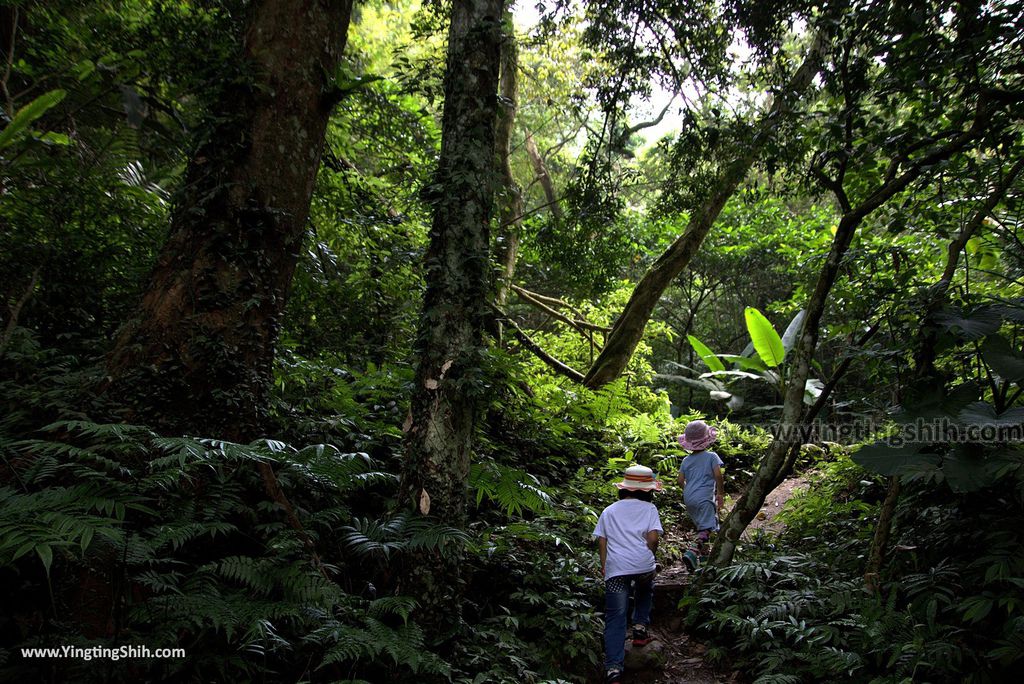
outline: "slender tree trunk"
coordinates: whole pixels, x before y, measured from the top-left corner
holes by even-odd
[[[547,207],[556,226],[563,221],[563,213],[552,180],[546,166],[545,162],[538,149],[535,141],[531,133],[526,131],[525,147],[533,168],[535,176],[541,186],[544,193]]]
[[[960,256],[971,238],[1005,196],[1008,190],[1024,168],[1024,160],[1018,160],[995,186],[979,209],[947,247],[947,258],[943,272],[939,280],[930,290],[930,297],[925,306],[925,311],[914,355],[914,370],[911,383],[918,384],[936,376],[935,362],[939,333],[934,317],[942,307],[958,266]],[[893,520],[901,488],[899,477],[894,475],[889,481],[887,493],[881,508],[869,552],[864,575],[865,587],[870,593],[876,593],[880,586],[881,569],[886,559]]]
[[[802,441],[800,431],[806,424],[803,418],[803,394],[817,342],[820,323],[826,307],[829,293],[837,277],[841,262],[857,229],[866,217],[909,186],[930,168],[967,148],[980,137],[991,115],[983,103],[979,103],[975,119],[970,128],[954,135],[947,144],[931,148],[929,152],[909,163],[903,172],[891,175],[857,206],[852,207],[840,181],[834,181],[821,176],[822,182],[834,192],[843,211],[829,255],[821,271],[807,306],[807,310],[789,370],[779,431],[746,491],[725,521],[712,553],[712,564],[722,565],[731,561],[740,537],[760,508],[770,490],[790,472],[795,461],[794,449],[798,449]]]
[[[891,476],[885,498],[880,509],[879,517],[870,547],[864,576],[865,588],[868,592],[873,594],[877,593],[880,587],[880,573],[887,553],[892,524],[901,488],[900,478]]]
[[[480,370],[484,327],[489,314],[489,231],[496,180],[494,159],[503,0],[453,0],[449,35],[441,152],[437,175],[434,214],[426,260],[426,291],[417,342],[419,360],[406,438],[406,454],[400,487],[400,504],[449,526],[464,527],[467,514],[467,482],[473,434],[483,386]],[[404,567],[402,592],[418,597],[420,622],[437,641],[449,639],[460,622],[461,585],[459,556],[430,549],[414,555]]]
[[[9,307],[9,318],[0,337],[0,358],[3,357],[17,327],[21,311],[24,306],[32,296],[38,283],[41,267],[37,267],[33,272],[28,285],[15,303]]]
[[[725,165],[711,191],[701,206],[694,211],[685,232],[659,257],[636,286],[627,305],[616,321],[603,349],[585,376],[585,385],[592,388],[600,387],[614,380],[623,372],[642,337],[647,324],[661,296],[677,275],[688,265],[717,219],[723,207],[745,177],[764,144],[770,140],[783,117],[787,116],[812,81],[819,68],[824,40],[821,34],[816,34],[803,63],[776,98],[770,110],[761,119],[750,145],[746,146],[743,153]]]
[[[495,300],[499,307],[503,307],[507,299],[517,262],[521,233],[523,208],[522,193],[513,176],[510,160],[512,144],[512,135],[518,101],[518,52],[510,14],[504,23],[508,29],[501,46],[501,55],[499,89],[501,109],[497,121],[495,139],[496,163],[502,186],[498,215],[499,225],[498,237],[496,241],[496,259],[499,269]]]
[[[281,318],[300,251],[332,103],[332,79],[345,45],[352,0],[262,0],[252,5],[243,43],[243,57],[252,70],[252,82],[225,86],[212,117],[216,123],[190,160],[184,188],[173,213],[170,235],[159,256],[136,318],[122,330],[108,359],[107,392],[129,406],[129,419],[139,418],[163,428],[240,438],[254,431],[261,421]]]
[[[803,401],[805,387],[819,334],[819,326],[827,304],[829,293],[838,275],[841,262],[863,217],[845,216],[840,222],[829,253],[806,308],[806,313],[791,365],[787,383],[780,429],[744,494],[740,498],[723,525],[712,552],[712,561],[716,566],[730,562],[743,532],[760,509],[766,497],[785,474],[784,465],[793,460],[790,456],[794,449],[799,449],[801,441],[795,431],[802,425]]]

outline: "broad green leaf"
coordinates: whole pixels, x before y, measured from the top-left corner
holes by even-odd
[[[964,619],[969,622],[979,622],[988,616],[996,602],[990,597],[982,596],[973,596],[963,601],[960,607]]]
[[[766,317],[759,311],[752,307],[746,307],[745,312],[746,325],[755,349],[763,362],[769,367],[778,367],[783,361],[785,354],[781,338]]]
[[[93,528],[87,526],[83,531],[80,540],[80,545],[83,552],[87,549],[94,535]]]
[[[752,370],[763,371],[768,369],[759,357],[751,357],[739,355],[724,355],[717,355],[724,362],[733,364],[744,370]]]
[[[962,410],[976,401],[981,388],[973,382],[966,382],[947,394],[940,386],[930,382],[920,385],[916,385],[908,388],[899,411],[892,417],[899,424],[909,424],[921,420],[932,420],[945,418],[956,419]]]
[[[688,335],[687,338],[693,348],[711,371],[724,371],[725,367],[721,360],[705,345],[693,335]]]
[[[39,96],[20,110],[6,127],[0,133],[0,150],[8,147],[16,137],[27,130],[30,125],[63,99],[66,95],[66,90],[56,89]]]
[[[1024,381],[1024,352],[1012,349],[1009,342],[1001,336],[988,336],[982,346],[982,355],[986,363],[1001,377],[1006,381],[1019,383]]]
[[[1024,423],[1024,408],[1015,408],[1007,410],[1000,414],[996,414],[994,407],[988,403],[979,401],[966,406],[958,415],[959,420],[966,425],[1002,427],[1012,427]]]
[[[49,574],[52,563],[53,555],[52,548],[46,544],[40,544],[35,547],[35,549],[43,564],[47,575]]]
[[[782,346],[786,353],[790,352],[796,344],[798,334],[800,333],[803,322],[806,315],[806,310],[801,309],[793,318],[788,325],[782,336]]]
[[[16,550],[11,558],[12,560],[16,560],[30,551],[35,547],[35,541],[28,541],[21,546]]]
[[[957,493],[965,493],[977,491],[992,484],[995,479],[993,472],[983,455],[983,451],[975,446],[966,446],[960,445],[943,459],[942,470],[951,489]]]
[[[883,440],[862,447],[851,455],[853,461],[867,470],[886,476],[900,475],[919,468],[930,469],[935,467],[940,463],[939,455],[921,453],[924,445],[889,446]]]
[[[976,340],[996,332],[1001,324],[1001,318],[998,310],[994,307],[980,307],[968,313],[964,313],[958,307],[949,307],[936,314],[933,320],[937,325],[958,336],[967,340]]]
[[[1002,304],[997,305],[994,307],[1002,317],[1008,320],[1024,323],[1024,298],[1019,298],[1014,300],[1010,300]]]
[[[38,139],[43,142],[55,145],[67,146],[71,144],[71,140],[69,136],[63,133],[51,132],[47,132]]]

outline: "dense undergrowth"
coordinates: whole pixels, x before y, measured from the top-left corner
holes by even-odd
[[[565,680],[583,681],[596,670],[600,655],[599,583],[590,535],[599,509],[611,501],[621,464],[638,460],[671,471],[679,457],[666,401],[648,390],[619,384],[597,393],[562,391],[547,388],[543,407],[509,360],[495,353],[489,372],[513,379],[495,384],[470,478],[472,512],[468,532],[411,520],[394,511],[410,370],[399,365],[370,366],[358,373],[290,354],[279,363],[274,404],[280,431],[272,438],[241,445],[205,436],[160,436],[146,426],[106,421],[104,400],[90,391],[98,373],[92,361],[39,348],[27,331],[19,331],[1,382],[5,416],[0,424],[0,574],[5,585],[19,587],[0,621],[0,662],[5,676],[81,681],[131,681],[176,678],[207,681],[367,681],[440,679],[471,682]],[[428,644],[416,620],[416,598],[403,595],[396,578],[408,551],[464,554],[466,601],[462,607],[466,634],[454,644]],[[19,648],[61,645],[111,647],[123,644],[186,648],[186,659],[104,661],[22,659]],[[259,465],[270,464],[294,517],[267,493]]]
[[[470,480],[473,511],[467,532],[409,519],[394,511],[410,370],[398,365],[370,366],[358,373],[290,354],[279,363],[275,408],[280,435],[244,445],[193,436],[161,436],[144,426],[103,421],[104,403],[89,391],[97,372],[89,361],[40,348],[21,330],[2,381],[5,414],[0,426],[0,580],[17,590],[0,620],[3,675],[62,681],[214,680],[309,681],[588,681],[600,660],[600,585],[589,535],[597,514],[614,496],[608,484],[628,462],[648,463],[670,482],[681,455],[673,439],[680,426],[658,395],[620,383],[595,394],[580,391],[547,384],[543,406],[529,387],[540,382],[499,353],[491,355],[489,373],[512,380],[494,384]],[[802,462],[812,473],[811,486],[788,504],[782,537],[757,536],[731,567],[709,571],[701,588],[683,601],[690,630],[712,642],[708,660],[747,672],[758,682],[857,681],[1001,681],[1024,664],[1024,555],[1018,542],[1024,511],[1024,470],[1004,467],[990,488],[958,495],[931,482],[910,483],[897,511],[895,545],[878,595],[864,592],[864,562],[885,488],[881,478],[867,475],[843,449],[809,450]],[[408,551],[463,554],[465,570],[464,635],[453,644],[429,644],[416,620],[416,598],[404,595],[395,580]],[[84,647],[130,644],[186,648],[186,659],[109,661],[24,660],[17,649],[57,644]],[[740,491],[770,438],[766,432],[722,421],[720,444],[731,494]],[[671,487],[657,501],[668,530],[687,526],[678,492]],[[268,495],[257,466],[270,463],[300,526]],[[661,560],[670,564],[681,551],[670,538]]]
[[[1019,530],[1024,521],[1024,472],[1016,467],[990,488],[966,496],[919,483],[907,487],[897,508],[895,545],[878,595],[866,593],[863,573],[875,520],[885,489],[880,478],[868,476],[845,455],[818,465],[810,487],[791,501],[782,517],[788,527],[780,538],[761,538],[746,549],[740,562],[710,573],[700,595],[688,597],[690,625],[715,643],[708,657],[748,672],[758,683],[828,681],[875,682],[942,681],[996,682],[1017,680],[1024,669],[1024,551],[1019,543]]]

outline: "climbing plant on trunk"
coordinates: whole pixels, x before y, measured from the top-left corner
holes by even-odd
[[[483,332],[489,316],[490,279],[489,240],[495,189],[495,132],[501,39],[502,0],[457,0],[452,3],[445,79],[441,153],[435,181],[429,190],[434,213],[425,260],[426,288],[417,341],[418,364],[410,412],[406,425],[405,459],[400,487],[400,505],[458,528],[466,523],[467,481],[475,422],[482,389],[481,362],[484,351]],[[457,557],[430,551],[415,555],[405,566],[403,591],[420,599],[420,621],[440,640],[450,635],[460,622],[460,565]]]

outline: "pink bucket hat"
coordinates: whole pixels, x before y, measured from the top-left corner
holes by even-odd
[[[684,430],[684,434],[679,436],[678,440],[683,449],[690,451],[700,451],[707,448],[717,440],[717,432],[716,428],[708,426],[702,419],[688,422]]]
[[[647,467],[638,465],[627,468],[624,473],[624,480],[615,484],[616,488],[634,491],[662,491],[662,483],[656,479],[653,470]]]

